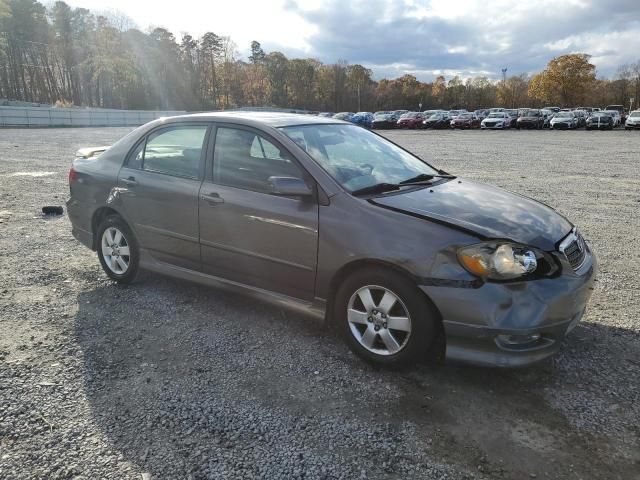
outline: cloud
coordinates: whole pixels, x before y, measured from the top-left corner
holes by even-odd
[[[412,73],[423,79],[430,79],[442,72],[464,76],[485,75],[495,78],[499,77],[504,66],[510,74],[533,73],[541,70],[552,57],[562,54],[579,52],[592,54],[600,75],[611,76],[620,64],[640,60],[640,0],[626,0],[591,1],[585,0],[544,0],[533,2],[450,0],[433,0],[429,2],[416,0],[393,1],[377,0],[327,0],[310,6],[305,2],[290,0],[283,5],[287,11],[296,15],[305,23],[314,27],[315,32],[306,37],[305,54],[329,63],[343,58],[352,63],[361,63],[373,69],[377,78]],[[286,54],[303,53],[289,50],[286,44],[279,45]]]
[[[230,1],[182,0],[178,9],[173,3],[154,0],[108,0],[109,8],[121,10],[144,29],[151,24],[165,26],[178,36],[184,31],[199,36],[208,31],[230,36],[237,44],[241,53],[246,57],[251,40],[258,40],[266,51],[279,50],[291,57],[315,57],[327,63],[342,59],[372,67],[376,78],[413,73],[420,79],[429,80],[442,72],[448,76],[458,74],[463,77],[483,75],[499,79],[502,68],[508,68],[508,74],[532,73],[540,71],[552,57],[566,53],[590,53],[600,75],[611,76],[621,64],[640,60],[640,0],[286,0],[236,0]],[[67,0],[71,5],[104,10],[105,0]]]

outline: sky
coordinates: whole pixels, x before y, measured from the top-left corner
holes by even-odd
[[[128,0],[66,0],[71,5],[105,12],[105,7],[122,12],[143,30],[158,26],[166,27],[179,38],[183,31],[198,36],[208,31],[232,38],[243,58],[248,57],[250,41],[258,40],[266,52],[278,50],[290,57],[312,57],[329,64],[341,59],[371,67],[375,79],[396,77],[409,72],[425,82],[439,75],[469,77],[481,75],[499,79],[502,68],[507,68],[507,75],[539,72],[553,56],[569,53],[590,53],[600,77],[614,77],[619,64],[640,62],[640,0],[353,0],[182,0],[178,1]]]

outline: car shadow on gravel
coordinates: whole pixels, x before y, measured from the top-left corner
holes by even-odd
[[[565,346],[565,355],[541,365],[522,370],[496,370],[447,365],[422,365],[402,372],[377,369],[356,359],[336,336],[316,320],[248,298],[146,273],[143,280],[128,288],[109,283],[79,294],[75,336],[84,354],[84,384],[93,420],[123,458],[157,478],[243,478],[279,475],[290,478],[305,474],[307,478],[361,477],[441,478],[446,473],[454,478],[548,476],[552,478],[630,478],[634,460],[620,455],[619,444],[573,421],[571,408],[586,408],[579,402],[566,406],[561,396],[586,394],[594,403],[606,399],[599,384],[606,381],[607,370],[623,357],[593,365],[593,349],[604,355],[597,339],[605,337],[625,338],[625,334],[594,323],[578,329]],[[585,368],[602,369],[595,376]],[[582,383],[595,382],[592,389]]]

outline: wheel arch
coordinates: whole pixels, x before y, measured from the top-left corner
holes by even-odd
[[[95,251],[97,248],[97,232],[100,225],[108,216],[114,215],[120,217],[129,227],[133,232],[129,224],[123,215],[117,210],[109,206],[104,206],[99,208],[93,213],[91,221],[92,245],[92,249]]]
[[[376,259],[360,259],[349,262],[336,271],[330,281],[325,316],[325,320],[328,325],[332,324],[334,320],[333,317],[334,303],[337,291],[346,278],[358,271],[368,268],[379,268],[393,271],[401,275],[416,285],[416,289],[419,293],[430,305],[437,314],[440,325],[442,325],[442,315],[436,305],[427,294],[418,287],[419,282],[418,277],[407,270],[396,264],[384,260]]]

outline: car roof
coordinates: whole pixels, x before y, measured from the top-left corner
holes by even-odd
[[[206,120],[223,122],[238,123],[257,126],[258,125],[265,125],[273,127],[278,127],[313,124],[345,124],[346,122],[326,117],[320,117],[311,115],[279,112],[260,112],[238,111],[225,111],[223,112],[207,112],[170,117],[171,120],[190,120],[199,121]]]

